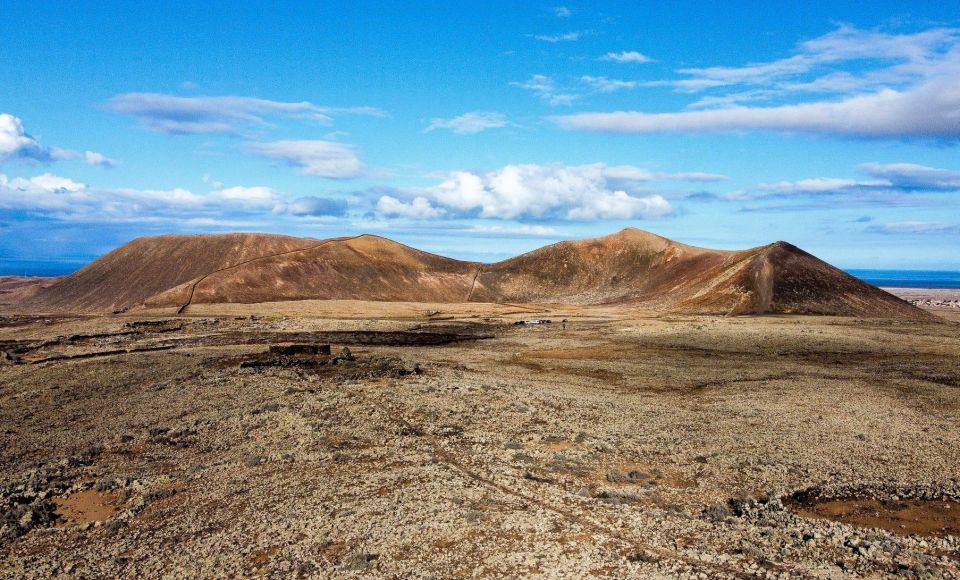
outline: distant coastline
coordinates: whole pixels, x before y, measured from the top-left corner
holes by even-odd
[[[871,284],[882,287],[893,288],[956,289],[960,289],[960,272],[954,271],[924,270],[870,269],[848,269],[847,272]]]

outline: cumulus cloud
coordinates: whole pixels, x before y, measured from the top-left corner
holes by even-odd
[[[449,119],[433,118],[423,132],[429,132],[438,129],[447,129],[459,134],[474,134],[489,129],[501,128],[510,125],[507,118],[503,113],[475,111],[466,113]]]
[[[559,18],[566,18],[572,16],[572,11],[568,7],[564,6],[557,6],[553,9],[555,15]]]
[[[51,157],[49,151],[39,144],[38,140],[26,133],[22,122],[19,118],[7,113],[0,113],[0,161],[11,159],[24,159],[38,161],[49,161]]]
[[[100,153],[89,151],[82,153],[56,147],[46,148],[34,137],[26,133],[21,119],[8,113],[0,113],[0,162],[7,160],[22,160],[47,163],[52,161],[81,159],[88,164],[107,168],[116,166],[118,162]]]
[[[765,107],[733,107],[720,109],[666,113],[648,113],[633,111],[621,111],[605,113],[585,113],[552,117],[562,128],[621,133],[685,133],[763,130],[841,135],[862,138],[956,140],[960,137],[960,77],[935,80],[910,90],[885,89],[876,93],[851,97],[839,100]]]
[[[637,51],[622,51],[620,52],[609,52],[602,56],[601,60],[611,61],[621,63],[635,63],[639,64],[653,62],[653,59]]]
[[[414,197],[410,202],[404,202],[394,197],[388,195],[380,197],[376,205],[377,212],[387,216],[394,216],[415,219],[434,219],[440,217],[447,212],[443,209],[432,206],[429,200],[421,196]]]
[[[577,166],[521,164],[509,165],[497,170],[484,172],[456,171],[449,173],[443,181],[435,186],[402,192],[415,201],[422,198],[421,207],[441,208],[453,215],[514,220],[522,218],[588,221],[602,219],[660,218],[674,212],[670,203],[660,194],[639,191],[628,186],[631,182],[648,181],[650,174],[628,175],[624,166],[612,168],[604,164],[594,164]],[[391,196],[385,203],[391,208],[397,199]]]
[[[581,81],[598,91],[604,93],[609,93],[625,89],[634,89],[637,85],[637,81],[631,81],[612,79],[605,77],[597,77],[585,75],[580,78]]]
[[[520,81],[511,82],[510,85],[527,90],[531,92],[542,100],[553,106],[560,105],[570,105],[579,97],[576,94],[560,89],[552,78],[541,74],[533,74],[527,81],[519,82]]]
[[[582,36],[582,32],[570,32],[554,35],[534,35],[533,38],[542,41],[552,43],[577,41]]]
[[[385,116],[384,111],[371,107],[322,107],[306,101],[298,102],[285,102],[238,96],[208,96],[186,97],[155,93],[125,93],[113,97],[105,105],[108,110],[135,117],[147,128],[169,134],[235,134],[248,127],[267,125],[267,118],[274,117],[298,118],[322,124],[330,124],[335,114],[351,114]]]
[[[278,141],[246,144],[246,149],[252,153],[271,160],[281,161],[295,168],[301,174],[337,179],[344,179],[358,176],[363,173],[364,168],[354,147],[337,142],[318,140],[282,140]]]

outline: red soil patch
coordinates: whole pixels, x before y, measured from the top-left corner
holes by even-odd
[[[795,513],[803,517],[836,521],[856,526],[883,529],[899,535],[930,535],[935,536],[960,535],[960,503],[952,501],[930,500],[904,500],[900,501],[868,499],[836,499],[821,501],[807,505],[793,505]]]
[[[73,493],[67,496],[57,498],[53,501],[57,505],[56,512],[60,518],[58,527],[65,527],[105,521],[119,514],[124,508],[124,503],[120,493],[115,491],[98,491],[93,488]]]

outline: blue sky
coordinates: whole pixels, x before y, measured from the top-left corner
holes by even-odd
[[[492,261],[562,239],[602,235],[632,225],[695,245],[739,249],[785,239],[845,268],[960,269],[960,154],[960,7],[950,2],[810,2],[670,3],[391,2],[257,3],[10,2],[4,4],[0,52],[0,272],[69,270],[141,234],[264,231],[323,238],[369,231],[454,257]]]

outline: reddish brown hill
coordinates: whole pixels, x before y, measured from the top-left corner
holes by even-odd
[[[704,272],[723,263],[729,256],[728,252],[691,247],[641,230],[630,228],[602,238],[557,243],[502,262],[483,267],[473,294],[473,300],[528,302],[546,302],[591,304],[629,302],[673,303],[691,286],[698,287]]]
[[[57,282],[59,278],[55,277],[8,276],[0,276],[0,305],[7,305],[20,303],[32,297],[41,290],[52,285]]]
[[[38,293],[23,303],[21,307],[39,310],[68,310],[80,312],[100,312],[133,306],[143,302],[148,298],[190,280],[224,267],[260,256],[302,248],[320,242],[316,240],[264,234],[225,234],[221,235],[169,235],[136,239],[100,258]]]
[[[380,237],[364,235],[358,237],[333,239],[317,243],[299,251],[261,258],[215,272],[197,281],[192,281],[151,298],[146,303],[151,306],[170,306],[191,303],[257,302],[312,299],[356,299],[381,301],[458,302],[466,301],[478,264],[459,261],[423,252]]]
[[[423,302],[527,302],[593,304],[620,304],[664,311],[724,314],[791,313],[910,318],[930,318],[923,311],[784,242],[742,251],[719,251],[689,246],[632,228],[601,238],[557,243],[493,265],[465,262],[434,255],[374,235],[319,240],[250,234],[214,236],[168,236],[135,240],[48,288],[23,304],[26,308],[99,311],[138,305],[187,307],[192,304],[234,302],[244,303],[313,299],[346,299]]]

